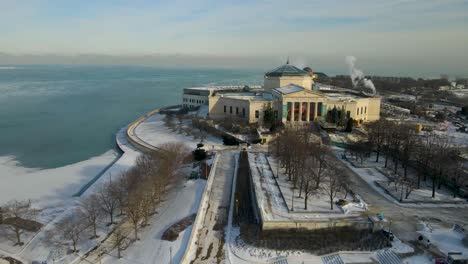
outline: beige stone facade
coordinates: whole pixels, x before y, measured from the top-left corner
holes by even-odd
[[[221,120],[227,118],[237,119],[249,123],[258,123],[262,124],[264,116],[265,110],[271,107],[271,94],[260,92],[253,93],[246,92],[242,93],[230,93],[226,94],[220,93],[210,97],[208,107],[208,118],[215,120]]]
[[[305,88],[306,89],[310,90],[312,89],[313,81],[311,76],[291,76],[275,77],[271,77],[265,76],[264,79],[264,89],[267,91],[271,91],[272,89],[281,87],[292,84],[300,86]]]
[[[203,88],[192,88],[184,90],[184,107],[208,105],[208,119],[221,120],[227,118],[237,119],[242,122],[263,124],[265,111],[272,111],[273,117],[278,123],[297,123],[317,121],[329,121],[331,112],[335,116],[346,119],[351,118],[359,123],[378,120],[380,116],[381,97],[370,97],[351,92],[341,92],[329,90],[312,90],[313,82],[312,75],[291,65],[287,64],[265,73],[263,90],[233,90],[229,91]]]

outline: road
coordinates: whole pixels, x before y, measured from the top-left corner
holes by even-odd
[[[209,206],[203,227],[200,233],[201,235],[198,240],[199,242],[197,249],[195,258],[191,263],[220,263],[225,259],[224,248],[224,229],[227,223],[228,212],[229,208],[231,189],[234,172],[235,158],[235,154],[239,151],[235,150],[225,150],[220,152],[220,156],[216,168],[213,181],[212,190],[209,200]]]

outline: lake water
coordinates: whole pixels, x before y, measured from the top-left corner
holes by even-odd
[[[40,168],[53,168],[70,164],[99,155],[113,148],[115,144],[114,137],[118,130],[141,115],[155,108],[170,105],[179,104],[183,87],[210,85],[228,85],[261,84],[263,76],[260,70],[163,69],[150,67],[128,66],[62,66],[54,65],[35,66],[0,67],[0,156],[13,156],[23,167]]]

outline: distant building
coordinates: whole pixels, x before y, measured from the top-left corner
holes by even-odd
[[[372,80],[380,81],[384,81],[397,84],[402,82],[403,81],[409,81],[414,80],[413,78],[409,77],[404,77],[386,76],[369,76],[365,77],[368,78]]]
[[[264,74],[264,85],[262,90],[244,89],[190,88],[184,90],[184,106],[189,107],[193,105],[208,105],[208,118],[215,120],[221,120],[227,118],[231,118],[248,123],[257,123],[262,124],[266,113],[269,111],[274,121],[285,124],[302,123],[327,120],[331,113],[338,118],[352,118],[358,122],[379,120],[381,98],[377,96],[373,97],[363,95],[355,92],[353,93],[339,89],[330,88],[329,90],[323,89],[313,90],[314,79],[311,73],[287,63]]]
[[[260,89],[262,86],[252,86],[248,87],[244,86],[213,86],[211,87],[196,87],[186,88],[183,90],[182,103],[183,107],[190,108],[188,109],[194,108],[205,105],[208,105],[208,101],[211,96],[220,91],[229,92],[237,92],[241,91],[245,89]]]
[[[396,95],[392,95],[388,96],[388,100],[390,101],[405,102],[416,102],[417,100],[416,96],[405,94],[400,94]]]

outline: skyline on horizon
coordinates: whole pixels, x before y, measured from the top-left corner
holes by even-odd
[[[139,0],[128,3],[121,1],[106,2],[41,0],[21,1],[0,0],[0,30],[2,37],[0,44],[0,65],[11,64],[126,64],[135,65],[239,68],[243,67],[268,69],[285,62],[287,56],[291,57],[291,62],[299,67],[308,66],[318,70],[335,74],[346,73],[345,56],[352,55],[357,57],[359,66],[369,75],[380,74],[421,77],[436,76],[446,73],[452,76],[468,76],[468,31],[468,0],[427,0],[374,1],[370,0],[346,1],[335,0],[324,3],[312,0],[276,1],[216,1],[212,0],[178,1],[159,1]]]

